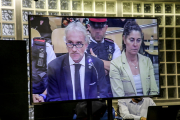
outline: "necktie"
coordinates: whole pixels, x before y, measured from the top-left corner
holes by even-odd
[[[81,86],[80,81],[80,77],[79,70],[81,66],[81,64],[74,64],[75,66],[75,78],[74,76],[75,80],[75,88],[76,100],[78,100],[82,99]]]

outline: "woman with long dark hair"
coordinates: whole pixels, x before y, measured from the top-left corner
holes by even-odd
[[[123,42],[124,42],[122,55],[119,57],[111,61],[110,70],[110,76],[111,88],[113,93],[113,97],[134,96],[135,96],[158,95],[158,88],[155,79],[153,66],[151,61],[149,58],[138,53],[140,48],[143,41],[143,36],[142,31],[138,24],[134,21],[129,21],[125,24],[123,34]]]

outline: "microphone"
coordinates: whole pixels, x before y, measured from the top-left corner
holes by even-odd
[[[87,56],[88,62],[90,64],[93,66],[96,72],[97,76],[97,86],[98,94],[97,98],[100,98],[99,91],[100,91],[99,88],[99,81],[98,77],[99,79],[98,74],[96,67],[94,65],[90,56]]]

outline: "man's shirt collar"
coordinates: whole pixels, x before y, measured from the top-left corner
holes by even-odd
[[[144,98],[139,102],[137,103],[135,102],[131,99],[129,103],[138,104],[142,104],[144,100]]]

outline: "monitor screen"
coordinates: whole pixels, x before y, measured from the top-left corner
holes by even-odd
[[[29,27],[30,49],[31,93],[32,99],[32,103],[61,101],[86,100],[128,98],[136,97],[155,96],[160,96],[159,84],[158,37],[158,26],[156,18],[136,18],[130,17],[126,18],[118,17],[89,17],[67,16],[51,16],[29,15]]]
[[[172,105],[168,106],[150,106],[148,107],[147,120],[154,120],[165,119],[163,120],[167,119],[178,120],[180,117],[180,113],[179,115],[180,111],[180,105]]]

